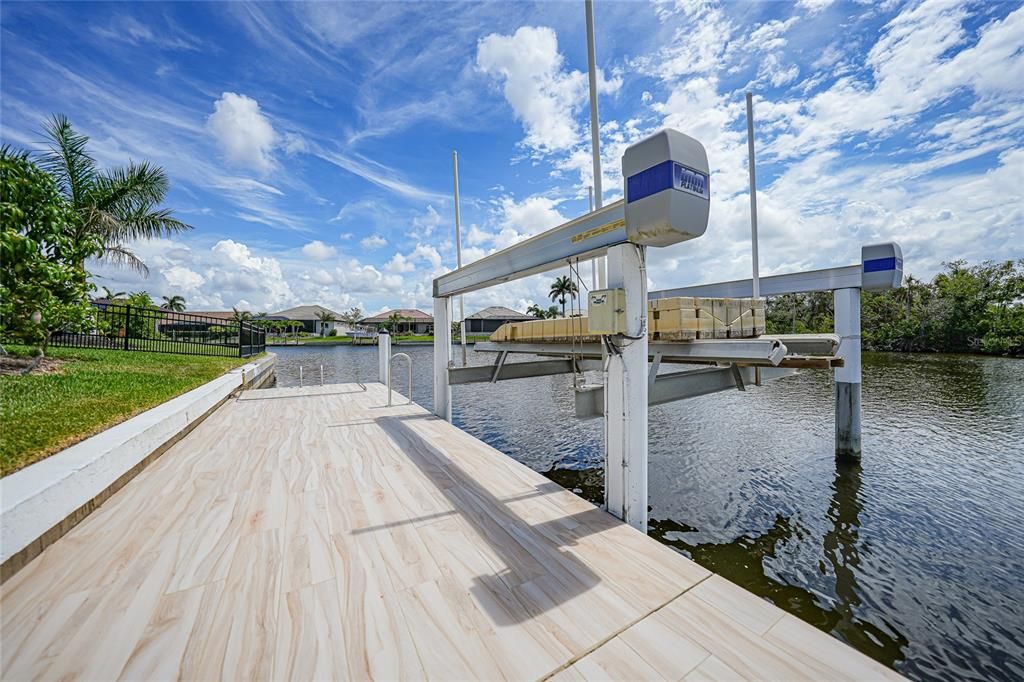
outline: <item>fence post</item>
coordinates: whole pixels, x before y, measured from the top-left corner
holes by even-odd
[[[243,352],[243,337],[242,339],[243,332],[243,328],[245,323],[239,321],[238,326],[239,326],[238,333],[238,357],[244,357]]]
[[[130,305],[126,304],[125,309],[125,325],[124,346],[124,350],[130,350],[129,340],[130,338]]]

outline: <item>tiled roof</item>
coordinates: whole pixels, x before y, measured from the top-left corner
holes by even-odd
[[[396,312],[400,314],[404,319],[403,321],[422,322],[433,322],[433,317],[419,310],[413,309],[398,309],[396,310],[390,310],[361,320],[362,323],[380,323],[385,322]]]
[[[336,312],[319,305],[306,305],[299,306],[273,313],[275,317],[283,317],[288,319],[300,321],[307,320],[315,320],[319,319],[319,314],[324,313],[329,313],[339,320],[342,316]]]
[[[470,315],[465,319],[485,319],[508,320],[531,320],[535,319],[534,317],[502,306],[491,306]]]

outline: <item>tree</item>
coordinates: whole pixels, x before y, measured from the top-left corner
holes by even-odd
[[[526,310],[526,314],[538,318],[545,318],[547,315],[546,311],[536,304],[531,304]]]
[[[399,312],[395,311],[389,316],[387,320],[382,326],[392,334],[397,334],[399,330],[401,323],[408,320],[408,319]]]
[[[85,272],[78,265],[78,248],[97,249],[99,243],[91,237],[76,245],[71,238],[78,218],[61,196],[52,178],[29,159],[28,155],[5,146],[0,151],[0,263],[0,327],[5,335],[23,343],[37,347],[37,360],[25,372],[33,370],[47,350],[51,332],[68,325],[84,323],[92,311],[88,295],[92,289]]]
[[[87,152],[88,137],[75,131],[66,116],[56,114],[45,125],[45,133],[50,143],[49,150],[42,155],[40,166],[53,176],[58,190],[78,217],[70,234],[79,265],[83,266],[86,258],[96,255],[118,265],[127,266],[144,274],[148,273],[147,265],[126,245],[133,240],[167,236],[191,229],[189,225],[173,217],[171,209],[158,207],[164,202],[169,185],[165,171],[161,168],[144,162],[104,171],[97,168],[95,160]]]
[[[163,296],[164,304],[165,309],[175,312],[182,312],[186,309],[185,300],[181,295],[174,295],[172,296]]]
[[[317,312],[317,317],[321,324],[321,336],[327,336],[327,324],[337,321],[337,317],[329,311],[323,311],[318,313]]]
[[[973,266],[959,260],[944,264],[946,269],[928,283],[907,274],[903,288],[882,292],[863,292],[861,299],[861,322],[863,347],[867,350],[905,351],[976,352],[1004,354],[1018,356],[1024,353],[1024,260],[996,262],[988,261]],[[769,333],[808,332],[824,332],[833,330],[831,294],[826,291],[806,294],[789,294],[768,298],[767,325]]]
[[[575,299],[578,293],[578,288],[574,281],[567,275],[556,278],[551,287],[549,293],[549,298],[553,301],[557,301],[561,304],[562,312],[562,316],[565,317],[565,310],[566,302],[571,299]]]
[[[111,302],[115,301],[127,295],[126,292],[122,291],[114,292],[109,287],[103,286],[102,288],[104,292],[104,298]]]
[[[342,314],[341,317],[342,321],[352,324],[358,324],[364,317],[363,311],[358,307],[353,307],[347,312]]]
[[[548,319],[556,319],[559,315],[559,311],[557,306],[552,305],[544,312],[544,317]]]

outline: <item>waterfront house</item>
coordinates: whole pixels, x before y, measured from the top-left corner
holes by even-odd
[[[362,319],[360,324],[379,330],[388,323],[393,315],[398,314],[401,319],[391,333],[412,334],[432,334],[434,329],[433,316],[416,309],[396,309],[387,311]]]
[[[269,319],[280,319],[296,321],[302,323],[302,331],[319,336],[329,336],[332,330],[337,330],[337,334],[341,335],[351,331],[353,326],[341,320],[341,314],[319,305],[303,305],[276,312],[269,316]],[[328,314],[335,319],[331,321],[321,321],[322,314]]]
[[[516,322],[533,320],[538,318],[501,306],[491,306],[465,317],[466,333],[471,334],[491,333],[498,329],[501,325],[507,322]]]

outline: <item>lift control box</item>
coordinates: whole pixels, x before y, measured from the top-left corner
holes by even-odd
[[[708,225],[710,196],[709,165],[705,148],[696,140],[675,130],[666,129],[627,148],[622,159],[623,176],[626,180],[625,223],[627,238],[631,243],[662,247],[702,236]]]
[[[862,289],[868,291],[880,291],[902,287],[903,263],[901,246],[894,242],[869,245],[862,246]]]
[[[593,290],[589,292],[588,301],[588,330],[589,334],[609,335],[622,334],[626,332],[626,305],[625,290],[620,288],[615,289]]]

